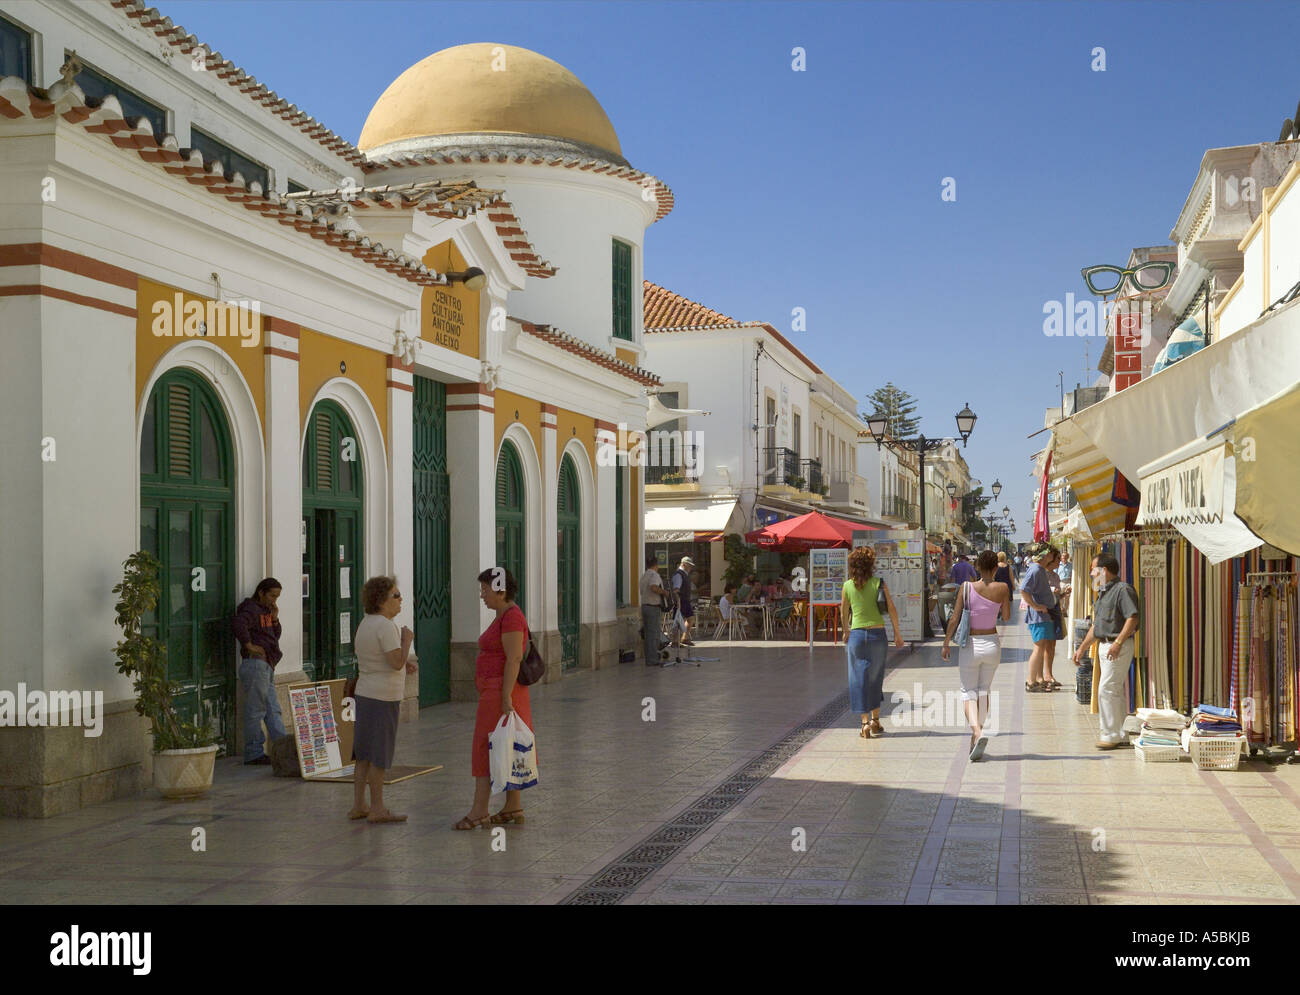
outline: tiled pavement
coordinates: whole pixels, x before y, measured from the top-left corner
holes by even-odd
[[[956,692],[957,671],[939,660],[938,643],[891,653],[885,693],[923,697],[886,720],[887,736],[864,742],[844,705],[844,650],[793,644],[704,644],[698,652],[722,661],[660,671],[633,664],[576,676],[534,692],[543,783],[525,794],[528,824],[493,833],[452,833],[447,827],[467,810],[471,790],[467,753],[475,706],[461,702],[425,710],[417,726],[399,729],[398,763],[444,763],[446,769],[387,788],[389,804],[412,817],[403,825],[373,826],[346,822],[351,786],[306,783],[220,760],[214,790],[199,803],[169,803],[144,795],[45,821],[0,820],[0,901],[11,903],[651,903],[1289,903],[1300,900],[1300,767],[1245,763],[1238,772],[1200,773],[1190,763],[1141,765],[1132,751],[1096,752],[1096,719],[1070,693],[1023,694],[1027,636],[1018,625],[1009,630],[996,683],[999,725],[985,761],[970,765],[961,710],[926,709],[926,692]],[[206,830],[206,852],[190,847],[195,827]]]

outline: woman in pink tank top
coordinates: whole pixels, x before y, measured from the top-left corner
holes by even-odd
[[[944,640],[942,656],[946,662],[950,657],[950,644],[964,611],[970,611],[970,641],[958,661],[965,712],[972,730],[970,758],[974,762],[981,758],[987,745],[987,737],[983,735],[984,724],[988,717],[991,684],[1000,660],[1000,639],[996,625],[998,617],[1009,620],[1011,608],[1011,590],[1008,584],[993,580],[998,567],[997,556],[990,549],[979,553],[976,564],[981,579],[962,585]]]

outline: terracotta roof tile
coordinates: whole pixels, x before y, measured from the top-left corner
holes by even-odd
[[[11,120],[25,117],[39,119],[58,113],[70,124],[82,126],[89,133],[103,135],[125,153],[133,150],[143,160],[208,191],[318,239],[334,244],[338,249],[411,282],[426,286],[446,284],[446,277],[428,269],[417,260],[395,253],[332,220],[327,213],[273,192],[265,194],[258,182],[247,183],[238,171],[227,180],[218,161],[206,163],[198,150],[180,148],[175,135],[164,135],[161,142],[155,141],[150,124],[143,118],[126,119],[117,98],[111,95],[98,102],[89,102],[80,88],[59,82],[46,91],[30,87],[18,77],[0,78],[0,118]]]
[[[558,271],[540,256],[521,225],[512,204],[504,199],[504,191],[479,188],[475,182],[467,180],[438,180],[361,188],[353,186],[333,190],[305,191],[287,195],[287,200],[320,209],[334,216],[345,216],[350,210],[377,208],[383,209],[414,208],[432,216],[444,218],[464,218],[483,210],[512,259],[531,276],[547,279]]]
[[[191,53],[198,49],[197,57],[208,71],[267,107],[271,112],[353,165],[360,166],[366,157],[355,147],[326,128],[309,115],[280,97],[217,53],[152,8],[146,8],[142,0],[109,0],[112,6],[188,57],[195,58]]]
[[[508,316],[508,320],[516,321],[525,332],[575,355],[645,386],[661,386],[661,379],[649,371],[633,365],[570,334],[546,325],[535,324],[521,319]]]
[[[643,280],[644,325],[646,329],[657,328],[699,328],[738,325],[736,320],[673,292],[648,280]]]

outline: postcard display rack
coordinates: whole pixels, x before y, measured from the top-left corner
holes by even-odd
[[[815,608],[819,606],[840,606],[843,596],[843,586],[847,578],[847,559],[849,550],[844,548],[814,549],[809,551],[810,572],[809,587],[810,624],[808,628],[809,648],[814,645],[816,626],[810,622],[815,616]]]
[[[885,583],[897,611],[903,639],[910,642],[922,641],[925,609],[923,592],[926,549],[926,536],[922,530],[895,530],[873,531],[860,530],[853,533],[853,548],[866,545],[872,546],[876,554],[875,573]],[[885,621],[890,637],[894,638],[891,622],[886,612]]]

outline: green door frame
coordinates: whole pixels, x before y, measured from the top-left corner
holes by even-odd
[[[415,647],[419,657],[419,703],[421,707],[450,700],[451,587],[450,552],[450,504],[446,452],[446,385],[418,375],[414,376],[413,419],[413,513],[414,575],[410,601],[414,619]]]
[[[309,413],[303,451],[303,526],[307,540],[303,571],[308,577],[308,596],[303,599],[303,669],[313,681],[355,676],[356,662],[352,641],[363,614],[360,595],[364,579],[364,476],[360,441],[350,419],[338,403],[329,399],[318,402]]]
[[[140,546],[161,560],[159,605],[141,621],[143,634],[160,639],[167,645],[168,678],[178,684],[175,705],[181,716],[201,720],[205,713],[215,722],[215,734],[222,745],[233,746],[236,655],[231,620],[236,604],[234,581],[235,544],[233,447],[228,421],[212,386],[195,372],[177,368],[161,376],[150,391],[142,433],[140,459]]]
[[[526,564],[525,481],[521,460],[515,445],[507,440],[502,442],[497,465],[495,522],[496,526],[496,562],[511,572],[519,586],[516,602],[527,616],[525,569]]]
[[[581,503],[577,471],[572,457],[566,454],[562,459],[557,488],[557,605],[558,627],[561,639],[562,670],[572,670],[578,667],[580,655],[581,545]]]

